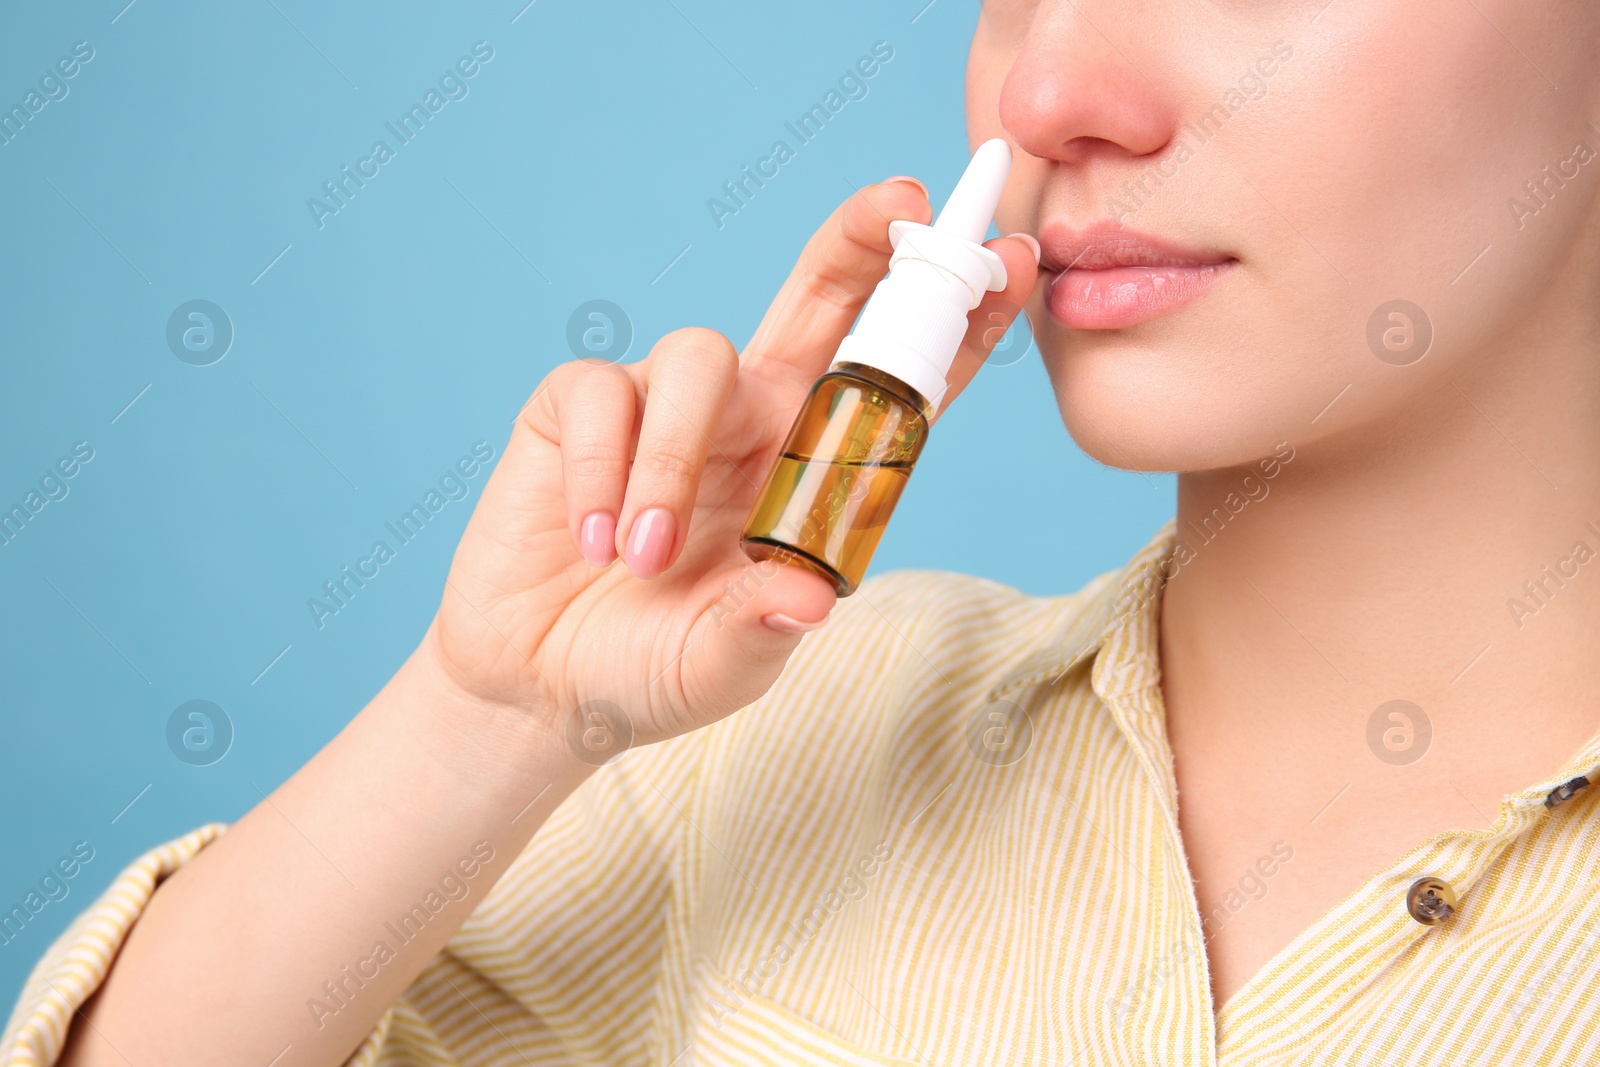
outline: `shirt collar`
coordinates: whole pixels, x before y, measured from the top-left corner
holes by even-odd
[[[1054,635],[998,681],[989,692],[990,701],[1027,687],[1053,684],[1078,667],[1092,662],[1092,686],[1103,701],[1159,684],[1159,621],[1161,594],[1177,546],[1176,519],[1168,521],[1123,569],[1097,576],[1079,593],[1062,599],[1065,616]],[[1505,797],[1506,807],[1552,808],[1544,802],[1558,787],[1586,777],[1589,789],[1600,789],[1600,733],[1595,734],[1557,771],[1525,789]]]
[[[1093,687],[1102,698],[1155,684],[1159,681],[1158,624],[1161,591],[1176,544],[1176,520],[1169,520],[1123,569],[1096,577],[1078,594],[1062,599],[1067,615],[1053,636],[998,681],[988,693],[992,701],[1024,687],[1053,684],[1077,666],[1094,661]],[[1098,658],[1100,650],[1114,647],[1118,655]]]

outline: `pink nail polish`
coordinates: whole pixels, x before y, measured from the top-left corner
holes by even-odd
[[[615,557],[614,546],[617,520],[608,511],[598,510],[587,514],[581,522],[579,542],[580,552],[586,561],[596,568],[605,568]]]
[[[652,578],[665,569],[674,541],[676,521],[671,512],[661,507],[652,507],[635,516],[626,546],[626,561],[630,571],[640,578]]]
[[[1030,246],[1037,265],[1040,261],[1041,257],[1041,247],[1037,239],[1030,234],[1023,232],[1018,232],[1006,236],[1022,240]]]
[[[803,622],[781,613],[770,613],[762,617],[762,623],[770,629],[783,633],[804,633],[820,628],[828,621],[828,615],[813,622]]]
[[[883,185],[892,182],[903,182],[915,185],[927,196],[928,190],[925,184],[919,180],[913,177],[901,175],[897,175],[884,179]]]

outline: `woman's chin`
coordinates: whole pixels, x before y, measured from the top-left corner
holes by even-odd
[[[1265,393],[1219,387],[1217,376],[1155,372],[1161,358],[1154,352],[1149,360],[1139,360],[1133,353],[1121,352],[1111,359],[1077,353],[1060,362],[1047,361],[1064,425],[1078,446],[1095,460],[1113,468],[1137,471],[1162,472],[1220,469],[1252,463],[1282,442],[1302,445],[1316,429],[1304,416],[1295,421],[1281,413],[1305,407]]]

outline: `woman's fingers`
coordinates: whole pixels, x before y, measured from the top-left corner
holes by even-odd
[[[601,568],[620,556],[634,575],[651,579],[669,567],[682,550],[699,484],[721,416],[740,371],[740,357],[724,336],[705,329],[684,329],[664,337],[645,361],[625,367],[576,363],[557,369],[549,384],[548,406],[530,405],[529,423],[559,444],[569,532],[583,558]],[[886,207],[904,217],[928,216],[928,203],[919,186],[896,180],[852,196],[812,240],[746,351],[746,364],[792,380],[798,391],[807,388],[824,369],[889,264]],[[990,294],[969,316],[969,328],[953,365],[944,407],[969,382],[1028,298],[1037,274],[1037,245],[1026,237],[1014,235],[987,243],[1006,263],[1009,284],[1003,292]]]
[[[1038,270],[1039,248],[1036,240],[1027,235],[1011,235],[986,242],[986,246],[1001,256],[1007,271],[1007,285],[1003,291],[987,293],[980,305],[968,313],[969,327],[948,375],[949,386],[940,407],[940,415],[969,383],[1027,302],[1035,285]]]
[[[889,222],[903,218],[927,224],[932,214],[925,188],[911,179],[895,179],[861,189],[842,204],[807,243],[796,264],[743,353],[744,364],[764,376],[788,380],[799,389],[807,388],[825,369],[879,280],[887,271],[892,250],[888,234]]]
[[[583,557],[594,567],[604,567],[614,559],[617,522],[623,503],[635,426],[636,388],[627,371],[615,365],[580,363],[567,364],[559,373],[561,380],[551,393],[559,444],[569,527]]]
[[[697,491],[722,412],[733,389],[739,367],[737,351],[724,336],[708,329],[688,328],[667,335],[654,347],[648,360],[644,412],[618,524],[618,549],[629,570],[640,578],[653,578],[671,565],[683,544]]]

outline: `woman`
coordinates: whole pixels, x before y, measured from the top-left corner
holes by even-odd
[[[888,264],[887,220],[931,215],[919,184],[895,178],[851,197],[817,233],[745,351],[704,329],[672,333],[637,365],[559,367],[531,398],[457,553],[435,622],[405,667],[328,747],[228,832],[208,826],[147,856],[63,937],[31,981],[6,1039],[10,1064],[654,1063],[1569,1064],[1600,1054],[1600,825],[1596,691],[1600,647],[1600,328],[1600,166],[1600,14],[1589,0],[1225,4],[990,0],[974,37],[966,86],[971,140],[1006,136],[1019,156],[1000,215],[1010,286],[972,314],[962,381],[1025,301],[1069,431],[1094,457],[1123,468],[1180,471],[1177,519],[1128,565],[1072,596],[1039,599],[956,574],[890,573],[840,605],[815,575],[742,556],[738,529],[795,410]]]

